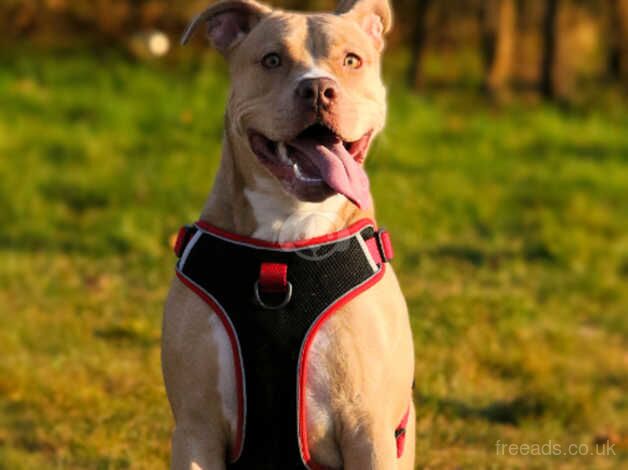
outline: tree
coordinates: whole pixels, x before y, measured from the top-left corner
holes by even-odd
[[[414,22],[412,26],[411,39],[411,61],[409,73],[409,86],[415,89],[421,89],[424,85],[423,62],[427,39],[428,26],[427,21],[432,0],[419,0],[414,17]]]
[[[542,51],[541,68],[539,88],[541,93],[546,99],[555,99],[557,94],[556,82],[558,42],[558,16],[561,0],[546,0],[546,4],[542,24]]]
[[[515,0],[490,0],[483,3],[482,13],[483,31],[482,38],[483,52],[486,68],[485,89],[493,96],[502,96],[506,93],[511,78],[516,32],[516,5]]]
[[[628,88],[628,0],[614,0],[610,2],[611,6],[610,12],[611,40],[610,62],[609,67],[612,78],[619,80]]]

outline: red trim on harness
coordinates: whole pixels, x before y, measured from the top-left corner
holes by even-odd
[[[287,271],[288,269],[286,264],[278,263],[262,263],[260,267],[259,283],[260,291],[268,293],[284,293],[288,291]]]
[[[313,342],[314,337],[326,320],[338,309],[363,292],[378,282],[383,276],[387,267],[383,263],[380,270],[372,277],[362,284],[358,286],[341,297],[323,312],[312,326],[304,341],[300,355],[298,375],[298,418],[299,442],[302,458],[306,466],[312,470],[326,470],[326,468],[319,465],[313,461],[308,447],[306,396],[306,389],[308,370],[308,364],[307,357]]]
[[[220,305],[195,284],[178,271],[175,273],[180,281],[195,293],[211,307],[218,316],[226,331],[231,345],[233,359],[236,372],[236,382],[238,409],[237,426],[235,440],[235,444],[231,450],[231,462],[237,461],[242,453],[244,441],[244,410],[245,406],[244,399],[243,370],[240,354],[238,348],[238,343],[237,336],[228,317]]]
[[[182,256],[186,246],[189,241],[190,237],[189,235],[190,231],[190,226],[187,225],[180,228],[178,232],[174,248],[175,255],[179,258]]]
[[[398,426],[395,431],[396,444],[397,448],[397,457],[398,459],[402,457],[405,449],[406,433],[410,415],[411,410],[409,406],[402,420]]]
[[[305,240],[283,243],[276,243],[249,237],[234,234],[214,226],[205,221],[199,221],[195,224],[200,228],[206,231],[228,240],[244,243],[255,246],[264,248],[289,249],[300,248],[328,243],[352,236],[359,232],[367,226],[372,226],[376,229],[376,225],[371,219],[362,219],[347,228],[337,232]]]

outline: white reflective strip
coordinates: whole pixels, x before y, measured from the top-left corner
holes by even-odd
[[[179,262],[179,270],[183,270],[186,261],[193,247],[203,233],[199,230],[197,230],[197,231],[188,243]]]
[[[356,237],[362,249],[369,264],[373,270],[373,272],[377,272],[379,269],[375,261],[372,256],[370,251],[361,233]]]

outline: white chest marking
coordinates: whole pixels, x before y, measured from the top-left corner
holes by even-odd
[[[252,208],[258,229],[251,236],[273,242],[285,242],[312,238],[336,231],[342,228],[342,222],[338,214],[342,207],[347,202],[343,195],[335,195],[320,203],[311,203],[296,201],[291,197],[282,193],[275,182],[262,178],[257,178],[255,190],[245,189],[244,194]]]

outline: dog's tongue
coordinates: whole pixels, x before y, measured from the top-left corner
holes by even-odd
[[[288,143],[303,154],[318,168],[324,181],[335,191],[345,196],[362,209],[369,209],[372,204],[368,177],[362,165],[357,162],[345,148],[341,139],[332,136],[321,139],[316,139],[309,137],[302,137]]]

